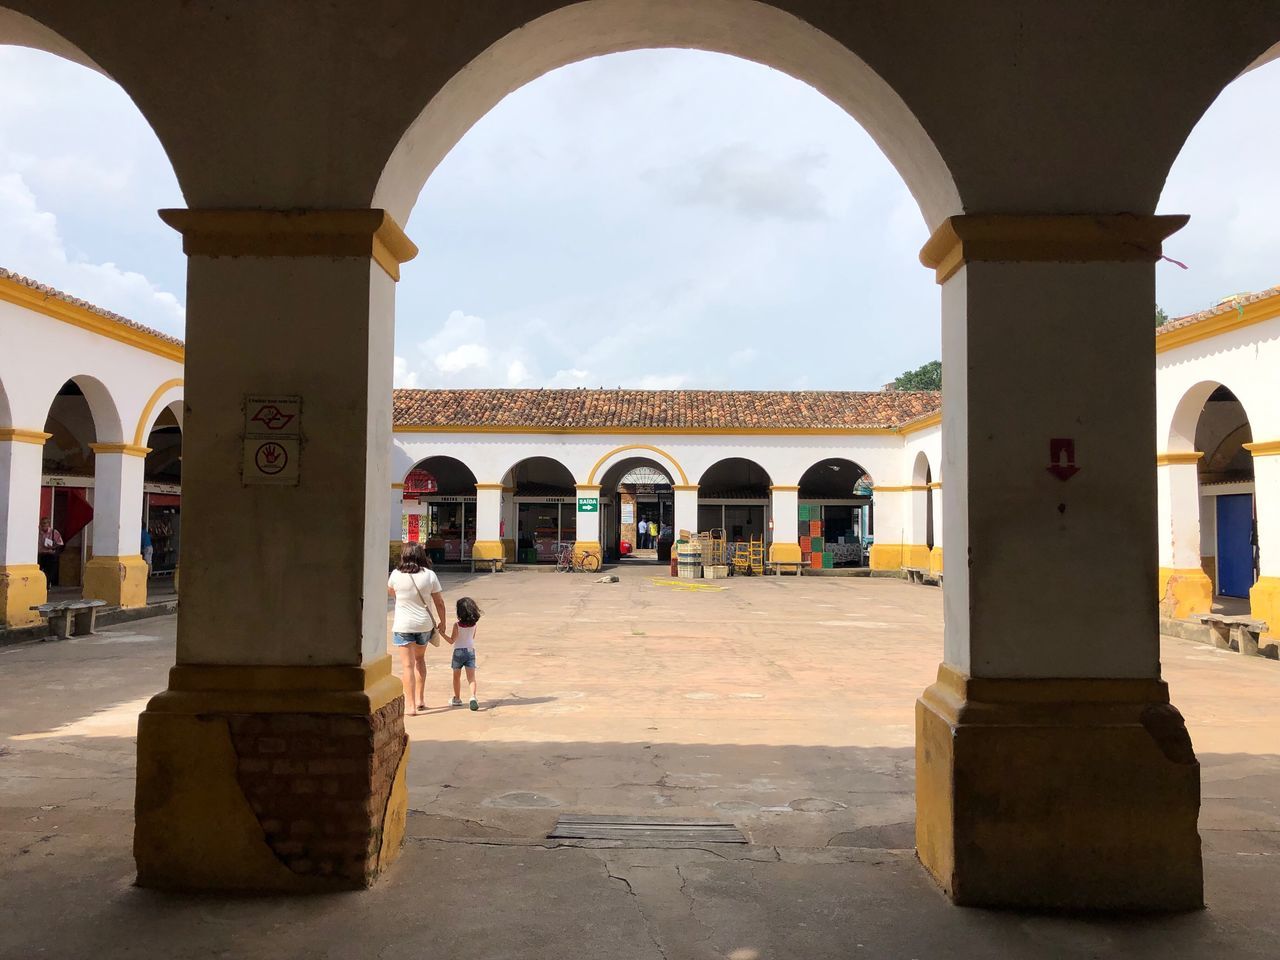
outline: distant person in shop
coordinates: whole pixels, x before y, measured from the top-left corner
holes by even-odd
[[[152,537],[145,523],[141,527],[141,541],[140,546],[142,558],[147,566],[150,574],[152,566],[154,551]]]
[[[58,531],[53,528],[51,518],[47,516],[41,518],[39,524],[38,551],[38,564],[45,577],[48,586],[58,586],[58,557],[64,546],[64,542]]]
[[[642,517],[637,524],[637,549],[646,549],[648,546],[648,517]]]

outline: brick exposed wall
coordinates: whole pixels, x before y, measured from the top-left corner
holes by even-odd
[[[227,717],[237,758],[239,784],[259,821],[269,846],[280,860],[297,874],[331,878],[343,885],[367,886],[376,874],[382,839],[383,821],[396,769],[407,744],[403,721],[403,697],[399,697],[369,716],[313,714],[258,714]]]

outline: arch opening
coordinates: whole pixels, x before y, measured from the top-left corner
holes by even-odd
[[[870,534],[873,502],[869,473],[859,464],[849,459],[835,457],[812,464],[801,477],[798,492],[800,545],[802,558],[807,556],[810,563],[814,552],[831,554],[830,565],[834,568],[861,567],[867,564],[867,538]],[[813,537],[821,538],[816,546]]]
[[[556,562],[559,545],[575,541],[577,532],[577,495],[576,482],[571,471],[559,460],[543,456],[533,456],[520,461],[507,471],[504,488],[510,488],[517,554],[517,561],[535,564],[551,564]]]
[[[403,479],[400,499],[401,509],[401,541],[422,543],[434,565],[460,563],[469,559],[477,537],[477,498],[476,477],[470,468],[460,460],[447,456],[431,456],[417,461]]]
[[[747,458],[733,457],[719,460],[705,470],[699,480],[698,501],[698,531],[722,530],[729,543],[749,544],[754,540],[762,541],[766,553],[771,541],[771,476],[761,465]]]
[[[634,455],[615,461],[601,476],[601,538],[607,561],[619,557],[668,563],[675,530],[674,486],[679,475],[653,456]]]

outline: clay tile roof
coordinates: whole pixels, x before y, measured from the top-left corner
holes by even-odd
[[[1240,294],[1229,297],[1213,307],[1195,313],[1172,319],[1156,329],[1156,337],[1207,319],[1241,309],[1246,305],[1280,295],[1280,286],[1274,286],[1257,292]]]
[[[394,391],[394,426],[399,427],[496,427],[570,429],[806,429],[895,428],[941,408],[940,392],[885,391],[877,392],[827,391],[749,391],[558,389],[399,390]]]
[[[0,280],[7,280],[24,286],[40,293],[47,299],[55,299],[77,307],[104,318],[179,347],[184,347],[184,342],[180,339],[156,330],[54,288],[0,266]]]

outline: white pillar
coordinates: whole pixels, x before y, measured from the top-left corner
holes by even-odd
[[[43,446],[50,435],[42,431],[7,428],[0,430],[0,625],[21,626],[39,622],[40,616],[29,609],[33,605],[44,603],[47,598],[47,583],[37,563],[37,550]]]
[[[678,539],[682,530],[695,535],[698,531],[698,484],[678,484],[673,486],[674,529]]]
[[[472,555],[475,560],[505,560],[505,553],[500,534],[502,517],[503,483],[476,483],[476,540]]]
[[[1253,456],[1255,487],[1255,508],[1257,519],[1260,568],[1259,578],[1250,591],[1251,616],[1267,623],[1266,639],[1280,642],[1280,440],[1252,442],[1245,445]]]
[[[944,585],[944,663],[916,706],[917,850],[921,861],[956,899],[970,905],[1067,908],[1190,909],[1204,903],[1199,833],[1199,769],[1187,731],[1160,676],[1156,583],[1155,399],[1150,318],[1154,308],[1154,268],[1163,238],[1185,219],[1134,215],[990,215],[955,216],[936,231],[922,253],[942,286],[944,538],[954,559]],[[1134,829],[1136,808],[1149,828]]]
[[[576,515],[575,554],[580,556],[588,550],[593,551],[603,562],[603,554],[600,539],[600,485],[584,484],[576,484]]]
[[[771,489],[772,542],[769,549],[769,561],[776,563],[801,563],[801,550],[799,545],[798,512],[798,486],[775,485]]]
[[[903,566],[924,570],[929,568],[928,525],[928,509],[929,487],[925,484],[912,484],[905,493],[907,501],[907,519],[906,532],[903,543]]]
[[[500,530],[506,561],[511,562],[517,561],[517,533],[518,515],[513,486],[504,486],[502,493],[502,516]]]
[[[1202,568],[1198,463],[1204,453],[1192,451],[1158,453],[1156,460],[1159,582],[1157,595],[1163,615],[1180,619],[1209,611],[1212,605],[1213,583]]]
[[[389,524],[388,528],[389,538],[392,544],[400,543],[403,539],[404,533],[404,492],[402,484],[393,484],[388,498],[389,508],[388,514]]]
[[[141,530],[145,457],[150,449],[121,443],[95,443],[90,445],[95,454],[95,477],[92,532],[93,555],[85,566],[83,592],[86,598],[101,599],[110,604],[126,607],[146,606],[148,569],[141,555]]]
[[[910,541],[907,527],[910,505],[909,500],[912,490],[910,486],[876,484],[873,488],[874,528],[873,541],[869,555],[869,567],[875,571],[898,571],[904,566]]]

